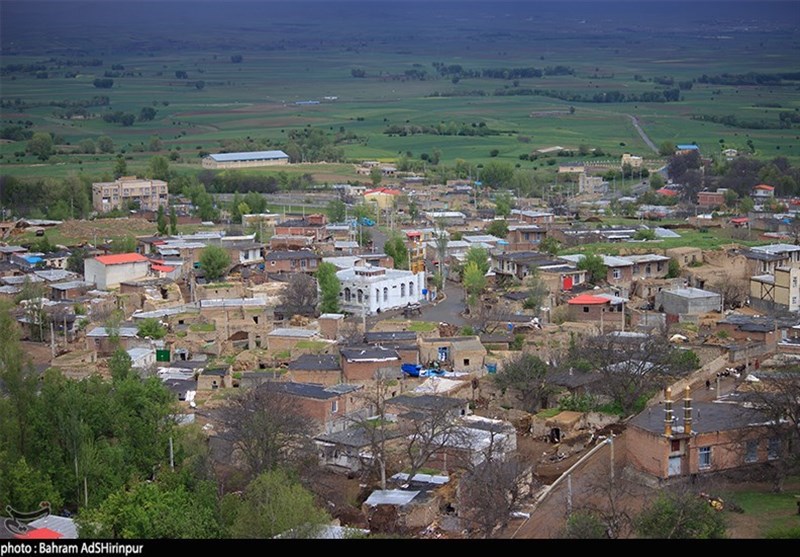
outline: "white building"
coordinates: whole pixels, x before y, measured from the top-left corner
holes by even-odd
[[[423,291],[426,287],[425,272],[414,273],[410,271],[383,268],[369,265],[341,270],[335,273],[341,284],[340,297],[342,310],[351,313],[360,315],[364,314],[373,315],[387,310],[404,308],[410,304],[416,304],[424,299]]]
[[[146,277],[149,273],[150,263],[148,259],[139,253],[123,253],[118,254],[98,256],[93,258],[87,258],[84,262],[84,276],[86,281],[95,283],[100,290],[107,290],[118,286],[122,282],[134,280]]]

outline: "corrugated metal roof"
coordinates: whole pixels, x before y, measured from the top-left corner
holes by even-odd
[[[244,152],[217,154],[208,155],[211,159],[217,162],[252,161],[263,160],[288,159],[288,155],[284,152],[280,150],[271,150],[269,151]]]

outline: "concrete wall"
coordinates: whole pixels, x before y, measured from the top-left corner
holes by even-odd
[[[146,277],[149,271],[149,262],[142,261],[123,264],[109,265],[105,265],[93,258],[89,258],[84,261],[84,274],[86,282],[94,282],[99,290],[107,290],[117,287],[121,282],[134,280]]]

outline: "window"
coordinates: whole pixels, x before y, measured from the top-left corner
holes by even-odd
[[[406,287],[405,283],[401,283],[400,288],[401,293],[401,297],[405,297],[406,293]]]
[[[351,292],[350,288],[345,288],[344,293],[344,297],[346,302],[352,301],[351,300]]]
[[[681,444],[680,440],[676,439],[671,441],[671,452],[679,452]]]
[[[768,441],[768,460],[774,460],[780,458],[781,446],[781,442],[780,438],[770,438]]]
[[[333,400],[331,403],[331,413],[337,413],[338,411],[338,402],[337,400]]]
[[[358,289],[357,292],[357,299],[358,303],[362,303],[363,301],[363,291],[360,289]]]
[[[409,282],[408,287],[409,296],[414,296],[415,292],[414,284],[413,282]]]
[[[470,364],[470,359],[466,358],[464,359],[463,360],[463,365],[465,366],[469,366]]]
[[[379,303],[380,301],[380,289],[376,289],[375,292],[375,297],[376,303]]]
[[[383,298],[386,303],[388,300],[388,288],[386,287],[384,287],[383,292]]]
[[[758,440],[750,440],[746,442],[746,451],[744,461],[747,463],[752,463],[758,460]]]
[[[622,278],[622,273],[620,269],[613,269],[612,274],[613,278],[618,280]]]
[[[589,307],[587,306],[583,306],[583,311],[584,313],[588,313],[589,311]]]
[[[699,469],[707,469],[711,467],[711,447],[699,447]]]

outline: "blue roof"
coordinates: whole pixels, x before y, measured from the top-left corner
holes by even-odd
[[[218,162],[244,161],[263,160],[270,160],[288,158],[288,155],[284,152],[280,150],[273,150],[269,151],[243,152],[234,153],[214,154],[209,155],[210,158]]]
[[[695,150],[700,148],[696,145],[692,144],[680,144],[675,147],[679,150]]]
[[[26,256],[28,257],[24,257],[24,258],[27,262],[31,264],[35,264],[43,261],[42,257],[36,256]]]

